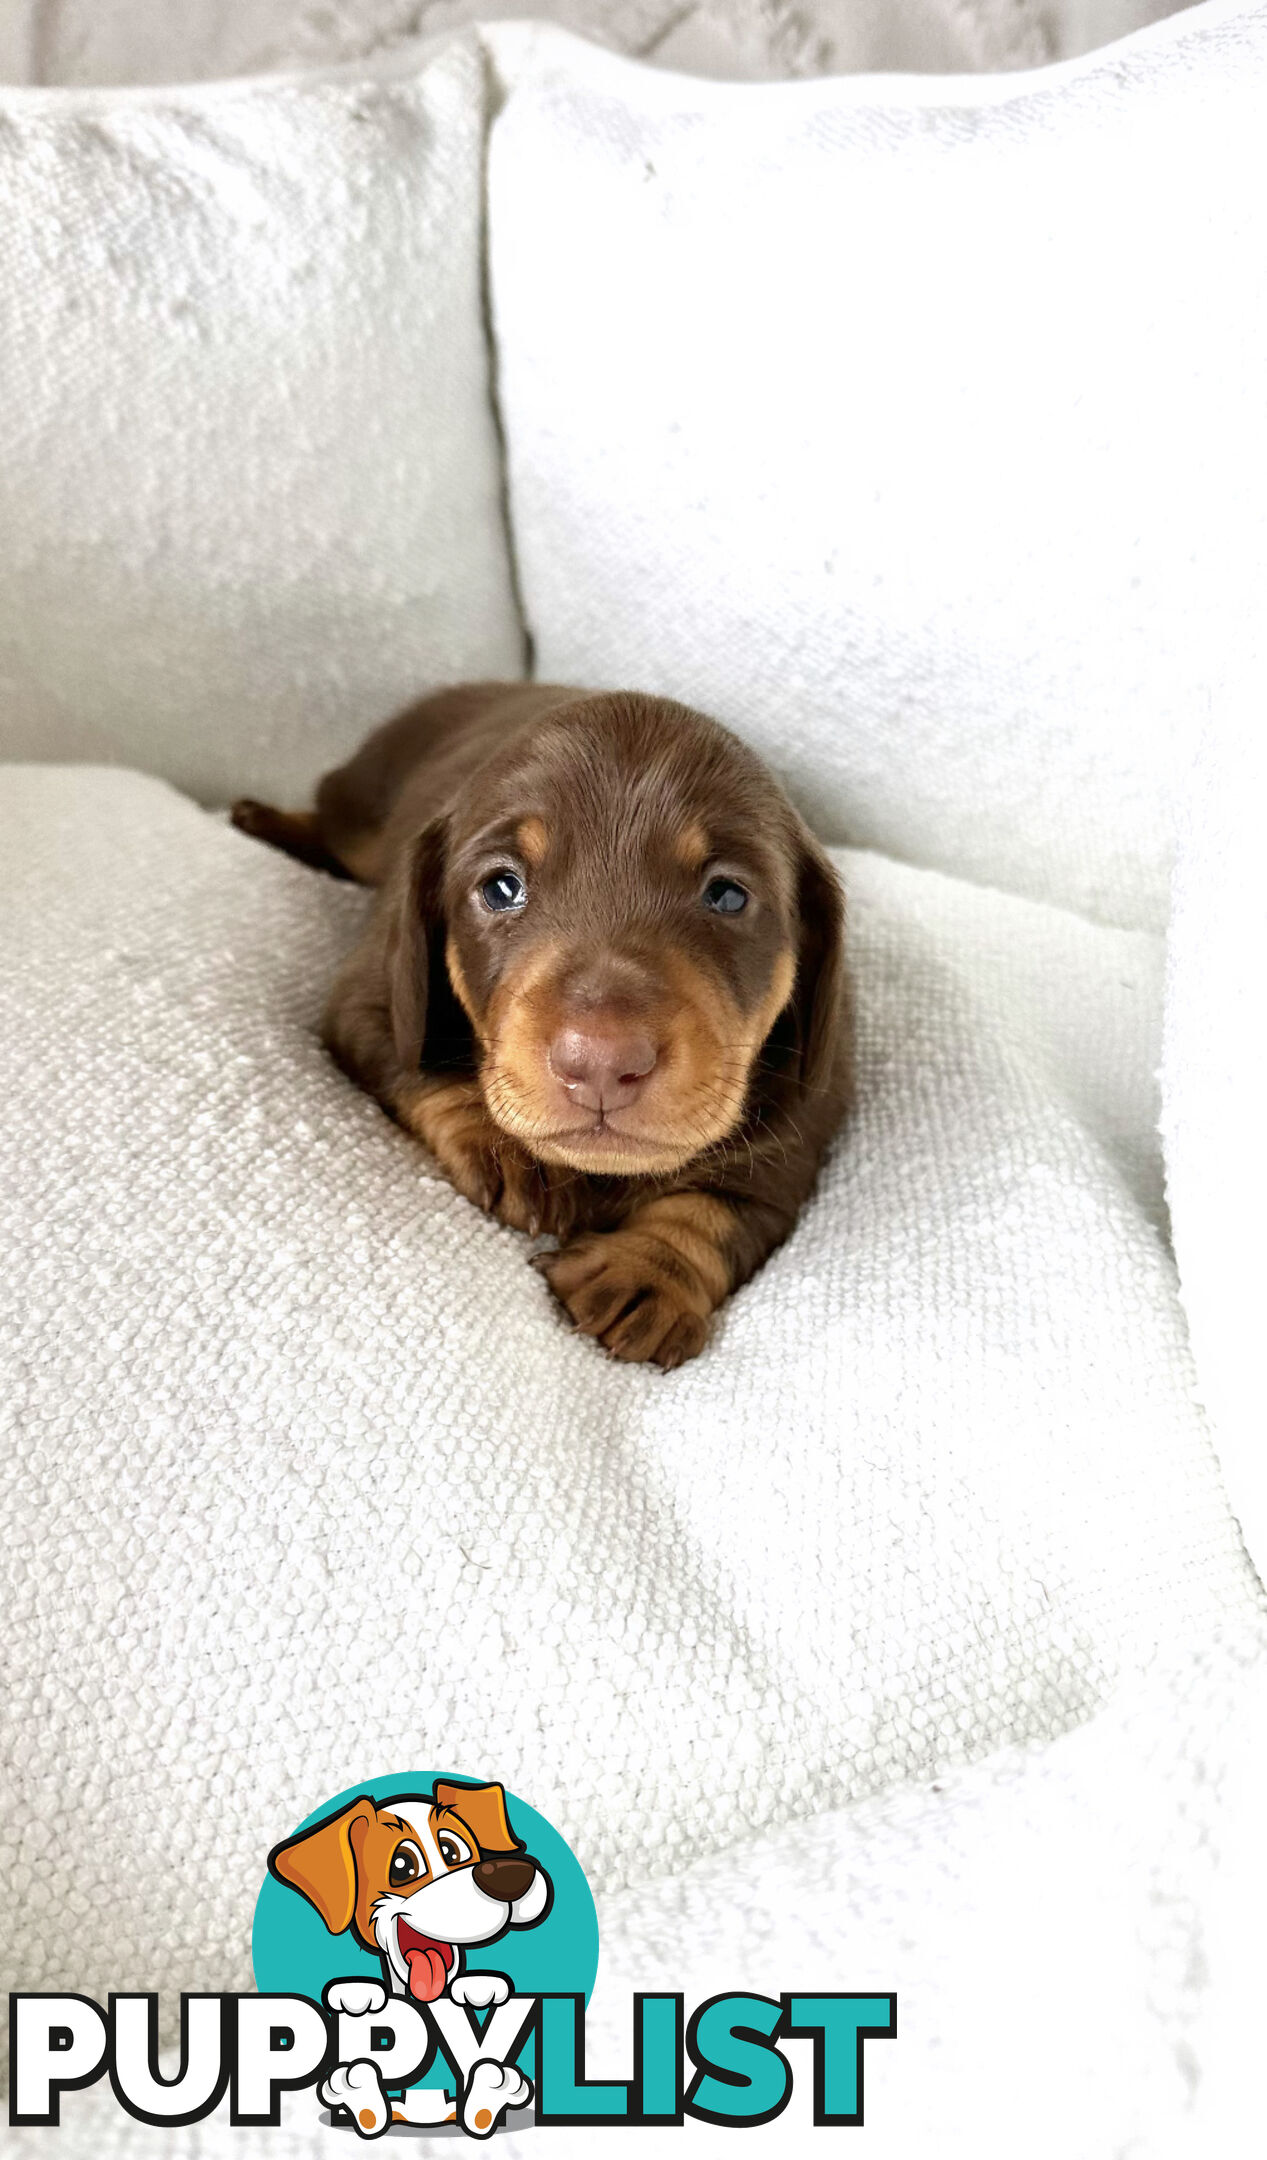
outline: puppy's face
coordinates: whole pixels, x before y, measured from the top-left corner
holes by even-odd
[[[762,1048],[793,995],[801,959],[804,832],[786,800],[756,759],[716,724],[661,700],[612,697],[577,700],[517,740],[468,786],[446,823],[440,884],[447,974],[481,1048],[481,1080],[491,1116],[537,1157],[586,1172],[634,1175],[668,1174],[733,1133],[741,1122]]]
[[[379,1806],[368,1795],[279,1848],[269,1857],[272,1872],[313,1903],[333,1934],[349,1928],[365,1947],[380,1951],[399,1991],[428,2003],[444,1992],[460,1947],[491,1941],[511,1925],[530,1925],[544,1916],[549,1904],[549,1882],[511,1832],[501,1786],[463,1787],[441,1782],[430,1795],[401,1796]]]

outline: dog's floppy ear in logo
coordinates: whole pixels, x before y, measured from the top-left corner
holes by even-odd
[[[279,1845],[269,1856],[269,1869],[279,1880],[298,1891],[314,1907],[332,1934],[341,1934],[351,1927],[356,1910],[357,1862],[352,1840],[352,1824],[365,1825],[377,1814],[374,1801],[364,1794],[335,1816]]]
[[[499,1783],[465,1786],[447,1780],[436,1780],[432,1795],[438,1809],[446,1809],[462,1819],[472,1830],[483,1852],[522,1852],[524,1844],[513,1834],[507,1813],[504,1787]]]

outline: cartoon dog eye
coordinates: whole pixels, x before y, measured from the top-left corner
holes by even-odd
[[[448,1829],[440,1833],[437,1841],[439,1850],[446,1867],[453,1868],[461,1865],[473,1857],[471,1850],[460,1836]]]
[[[420,1848],[410,1840],[399,1845],[392,1854],[387,1877],[391,1886],[397,1888],[417,1880],[426,1872],[426,1867]]]

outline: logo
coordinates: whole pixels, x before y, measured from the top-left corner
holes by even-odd
[[[256,1911],[252,1957],[259,1989],[317,1996],[337,2018],[337,2060],[321,2084],[320,2098],[371,2137],[393,2124],[459,2123],[468,2134],[486,2138],[506,2115],[528,2107],[534,2092],[536,2002],[544,1996],[578,1991],[587,2002],[598,1966],[598,1929],[593,1900],[579,1863],[552,1825],[499,1784],[429,1774],[381,1779],[335,1801],[273,1849]]]
[[[584,2020],[598,1965],[598,1925],[592,1896],[577,1857],[545,1818],[499,1783],[446,1772],[372,1778],[325,1803],[270,1851],[251,1938],[257,1993],[182,1996],[179,2066],[174,2076],[159,2075],[157,1997],[112,1993],[105,2009],[80,1994],[11,1996],[10,2122],[56,2126],[61,2095],[107,2075],[123,2110],[146,2123],[171,2127],[203,2120],[228,2097],[231,2125],[278,2125],[283,2094],[310,2088],[332,2123],[375,2141],[399,2126],[451,2126],[481,2141],[515,2120],[562,2126],[681,2125],[692,2116],[721,2127],[753,2127],[778,2117],[791,2100],[795,2075],[786,2042],[807,2041],[808,2113],[816,2126],[863,2123],[864,2042],[896,2034],[894,1994],[727,1990],[688,2010],[681,1992],[635,1992],[630,2005],[631,2077],[588,2077]]]

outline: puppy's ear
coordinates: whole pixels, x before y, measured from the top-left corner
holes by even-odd
[[[506,1808],[504,1787],[499,1782],[468,1787],[438,1780],[433,1790],[436,1806],[448,1810],[470,1829],[482,1853],[519,1851],[523,1849],[523,1841],[516,1838],[510,1825]]]
[[[401,1064],[412,1073],[420,1066],[427,1027],[429,995],[433,981],[443,979],[443,885],[447,832],[446,820],[437,817],[424,827],[403,857],[394,913],[390,924],[386,960],[393,1043]]]
[[[275,1847],[268,1857],[268,1869],[276,1879],[298,1891],[319,1913],[330,1933],[337,1935],[349,1929],[355,1912],[357,1885],[353,1825],[374,1820],[377,1810],[372,1798],[362,1795],[337,1814]]]
[[[844,898],[840,882],[827,856],[806,829],[801,832],[798,889],[799,930],[797,968],[793,998],[800,1048],[801,1083],[809,1089],[827,1089],[838,1059],[846,1012],[847,984],[844,963]]]

